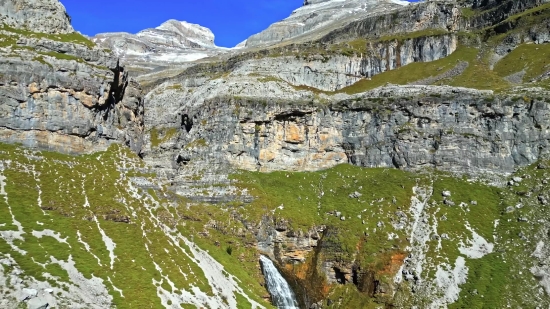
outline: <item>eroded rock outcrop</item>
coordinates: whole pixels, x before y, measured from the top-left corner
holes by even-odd
[[[70,33],[74,31],[71,25],[71,20],[64,7],[59,1],[55,0],[2,0],[0,3],[0,22],[12,27],[25,29],[31,31],[45,33]]]
[[[45,33],[28,32],[27,34],[7,29],[2,30],[2,35],[7,44],[0,52],[0,140],[35,147],[69,153],[79,153],[103,150],[111,143],[116,141],[124,143],[139,153],[142,146],[143,120],[143,105],[141,87],[135,82],[130,80],[127,73],[113,55],[98,47],[77,33],[72,33],[68,17],[65,21],[67,25],[61,27],[54,16],[66,16],[64,8],[57,0],[28,4],[39,12],[44,11],[49,13],[44,15],[49,22],[43,21],[40,27],[34,27],[32,31],[40,31]],[[24,9],[22,14],[36,22],[41,22],[40,18],[28,13],[33,11]],[[23,5],[19,2],[11,1],[5,5],[6,9]],[[32,24],[23,22],[11,25],[24,29]],[[4,18],[10,18],[10,12],[3,14]]]
[[[296,86],[306,86],[325,91],[337,91],[345,87],[350,86],[363,79],[369,79],[379,74],[416,62],[428,62],[437,60],[447,57],[457,49],[458,39],[456,35],[451,34],[447,35],[430,36],[403,40],[391,40],[373,43],[365,43],[364,51],[350,56],[341,54],[329,56],[313,55],[303,56],[290,56],[273,58],[269,57],[244,61],[232,71],[232,75],[246,75],[252,72],[260,72],[282,80]]]
[[[312,171],[331,167],[341,163],[350,163],[367,167],[394,167],[412,169],[431,167],[444,170],[477,174],[494,172],[508,173],[519,167],[535,162],[548,152],[548,137],[545,128],[550,125],[547,104],[539,99],[523,97],[494,97],[491,92],[448,87],[402,86],[377,89],[360,98],[346,100],[326,106],[320,106],[305,102],[284,102],[219,98],[211,100],[197,109],[191,108],[186,111],[195,119],[193,129],[180,135],[174,156],[185,157],[190,161],[212,159],[241,169],[267,171],[281,170]],[[184,147],[196,140],[203,140],[201,147]]]

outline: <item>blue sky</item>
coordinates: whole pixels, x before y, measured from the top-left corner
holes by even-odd
[[[254,34],[265,29],[272,23],[288,17],[292,11],[302,5],[303,0],[185,0],[181,1],[173,0],[158,0],[154,1],[134,0],[60,0],[66,8],[72,19],[73,27],[84,34],[92,36],[98,33],[121,31],[135,33],[143,29],[156,27],[168,19],[177,19],[199,24],[209,28],[215,33],[217,46],[232,47]]]
[[[210,28],[214,33],[216,37],[215,41],[218,46],[232,47],[254,34],[263,30],[273,23],[289,16],[291,12],[303,4],[303,0],[156,0],[152,1],[138,0],[60,0],[64,5],[72,19],[73,27],[84,34],[92,36],[98,33],[120,31],[134,33],[147,28],[154,28],[170,18],[198,24]]]

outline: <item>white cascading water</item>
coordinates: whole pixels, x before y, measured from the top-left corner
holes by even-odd
[[[268,290],[272,298],[272,302],[277,308],[282,309],[299,309],[298,306],[295,295],[289,285],[279,272],[273,263],[270,259],[262,255],[260,256],[260,260],[262,264],[262,268],[266,282]]]

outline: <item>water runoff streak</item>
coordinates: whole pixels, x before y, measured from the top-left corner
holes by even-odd
[[[261,263],[268,290],[271,295],[273,304],[280,309],[299,309],[298,306],[295,295],[291,289],[289,285],[279,272],[273,263],[270,259],[262,255],[260,258]]]

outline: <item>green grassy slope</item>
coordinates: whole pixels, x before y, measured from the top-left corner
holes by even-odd
[[[547,218],[548,214],[542,215],[543,209],[533,200],[530,207],[510,214],[506,212],[507,207],[516,204],[524,187],[504,189],[438,172],[429,172],[417,174],[391,169],[365,169],[347,165],[341,165],[325,171],[306,173],[275,172],[267,174],[248,172],[242,172],[233,176],[241,185],[258,198],[250,205],[243,205],[240,211],[248,220],[257,221],[265,213],[273,213],[276,218],[288,220],[293,231],[305,231],[312,226],[324,226],[338,230],[336,238],[330,240],[339,245],[339,249],[328,251],[321,249],[322,257],[327,261],[349,262],[375,271],[377,280],[392,282],[399,269],[390,267],[390,256],[402,253],[424,254],[422,281],[435,281],[437,268],[447,264],[453,265],[458,257],[465,257],[468,270],[467,282],[459,285],[460,299],[451,308],[503,308],[509,304],[513,306],[528,306],[538,302],[549,303],[548,295],[538,293],[539,287],[529,268],[536,262],[527,255],[534,251],[533,243],[523,241],[516,236],[522,231],[527,239],[534,239],[534,235],[543,228],[543,224],[524,229],[528,225],[517,220],[521,216]],[[395,299],[378,295],[374,298],[359,292],[354,285],[331,285],[328,299],[340,299],[339,304],[334,304],[328,308],[378,308],[382,303],[393,304],[399,309],[414,305],[428,305],[440,296],[433,290],[418,288],[416,294],[410,294],[411,282],[404,282],[398,286]],[[411,207],[412,187],[427,188],[431,193],[422,214],[431,230],[428,240],[410,242],[413,237],[411,227],[414,217]],[[492,251],[480,258],[471,258],[463,252],[473,238],[473,231],[495,247]],[[408,228],[396,229],[393,225],[400,219],[396,215],[399,210],[408,216]],[[441,192],[451,190],[453,205],[446,205]],[[537,293],[537,300],[527,300],[522,296],[528,293]],[[542,173],[536,171],[531,182],[540,181]],[[354,191],[363,194],[358,198],[349,198]],[[346,221],[333,214],[339,211]],[[445,238],[433,238],[433,235],[446,235]],[[511,292],[503,298],[502,290]],[[287,250],[282,244],[281,250]]]
[[[233,203],[214,205],[191,204],[161,188],[140,189],[131,184],[130,178],[152,179],[138,158],[123,147],[113,146],[106,152],[75,157],[45,152],[36,152],[3,143],[0,148],[1,175],[5,177],[6,196],[0,200],[0,257],[11,256],[25,275],[64,289],[69,288],[61,282],[71,282],[71,277],[58,261],[72,261],[85,278],[100,277],[118,308],[143,307],[162,308],[173,301],[161,303],[160,295],[178,294],[196,287],[214,300],[217,296],[203,270],[196,262],[195,246],[204,249],[238,279],[247,296],[268,307],[268,303],[260,297],[267,295],[258,266],[255,235],[246,231],[249,225],[257,225],[265,214],[288,221],[291,231],[306,231],[315,226],[324,226],[335,232],[322,241],[333,244],[320,250],[322,260],[351,263],[374,272],[376,279],[391,286],[403,261],[393,257],[424,254],[417,262],[423,266],[422,278],[428,283],[435,279],[438,267],[454,264],[458,257],[465,257],[469,280],[460,285],[460,297],[451,308],[500,308],[507,305],[528,306],[536,301],[542,304],[550,302],[547,295],[538,293],[538,284],[528,269],[535,263],[530,256],[536,243],[518,237],[520,232],[525,239],[533,239],[543,228],[548,216],[538,204],[536,192],[545,192],[547,172],[532,166],[517,173],[525,179],[518,187],[500,188],[434,171],[419,174],[392,169],[366,169],[343,164],[325,171],[301,173],[279,172],[271,173],[239,172],[231,177],[241,189],[246,189],[256,198],[251,204]],[[411,282],[404,281],[396,286],[395,297],[379,294],[374,297],[361,292],[353,285],[328,285],[326,298],[342,300],[328,308],[349,308],[353,306],[376,308],[383,304],[392,304],[398,308],[429,303],[435,299],[430,284],[423,286],[414,294],[410,292]],[[482,258],[470,258],[462,251],[472,239],[474,232],[496,247]],[[428,192],[421,216],[416,216],[413,200],[419,187]],[[236,292],[235,299],[239,308],[251,308],[243,293]],[[442,195],[445,190],[451,191],[454,205],[446,205]],[[419,225],[431,229],[426,239],[421,241]],[[404,227],[396,227],[400,220],[399,211],[405,215]],[[21,239],[7,237],[9,231],[21,234]],[[108,246],[108,238],[117,245],[112,252]],[[510,213],[509,205],[525,204]],[[529,222],[543,222],[529,225],[517,219],[526,217]],[[531,300],[523,298],[528,292],[537,296]],[[194,308],[193,303],[181,304],[185,308]],[[526,199],[526,192],[533,190],[533,195]],[[292,250],[279,243],[280,250]],[[51,236],[40,236],[51,229]],[[190,248],[185,239],[195,242]]]
[[[4,170],[0,172],[5,178],[6,197],[0,199],[0,256],[11,256],[24,272],[24,277],[48,282],[54,287],[68,289],[64,282],[70,282],[69,275],[57,260],[67,262],[72,260],[85,278],[90,279],[94,276],[102,279],[117,308],[163,308],[159,295],[163,293],[178,295],[180,290],[199,291],[220,302],[227,301],[219,296],[197,263],[196,248],[190,248],[183,241],[192,235],[179,213],[187,203],[178,199],[168,197],[162,188],[145,190],[133,186],[130,178],[139,176],[145,179],[151,176],[137,171],[143,168],[139,159],[127,149],[116,145],[105,152],[75,157],[46,152],[34,152],[10,145],[0,144],[0,160]],[[247,294],[265,305],[257,296],[266,292],[252,275],[241,273],[239,277]],[[9,235],[15,231],[22,236],[12,241]],[[49,231],[58,237],[39,235]],[[246,301],[239,305],[249,309],[250,303]],[[111,251],[108,244],[112,241],[117,246]],[[242,295],[236,298],[245,299]]]
[[[437,81],[435,85],[447,85],[485,90],[493,90],[499,92],[511,90],[515,85],[504,79],[513,74],[525,71],[520,83],[526,86],[542,86],[537,83],[530,83],[530,81],[550,71],[549,55],[549,43],[541,44],[523,43],[503,58],[494,63],[489,60],[492,56],[494,48],[505,41],[508,36],[518,34],[525,35],[532,27],[547,23],[550,16],[550,4],[544,4],[537,7],[515,15],[511,16],[500,24],[476,31],[458,33],[460,40],[460,45],[454,53],[447,57],[436,61],[424,63],[412,63],[394,70],[384,72],[374,76],[370,79],[365,79],[338,91],[349,94],[361,93],[384,85],[388,83],[404,85],[440,75],[454,68],[459,61],[467,62],[469,66],[463,73],[448,79]],[[362,38],[348,43],[342,43],[335,45],[332,49],[347,46],[349,55],[365,52],[367,41]],[[380,40],[400,40],[423,36],[437,35],[442,33],[426,31],[428,32],[416,32],[383,38]],[[472,10],[465,10],[466,17],[471,17],[481,12]],[[327,57],[324,52],[320,51],[318,53]],[[311,51],[304,52],[309,55]]]
[[[495,229],[494,222],[508,220],[509,215],[503,215],[513,196],[505,196],[502,189],[440,173],[413,174],[393,169],[364,169],[347,165],[341,165],[329,170],[312,173],[297,173],[277,172],[268,174],[244,172],[234,176],[238,182],[259,198],[251,205],[243,206],[242,212],[250,220],[257,220],[261,215],[271,212],[278,218],[286,218],[295,230],[305,230],[309,227],[323,225],[336,228],[340,231],[335,242],[341,245],[337,256],[323,256],[328,260],[354,261],[364,268],[373,269],[383,273],[388,265],[388,255],[400,252],[410,252],[410,246],[425,246],[424,280],[434,280],[438,264],[453,263],[460,256],[466,256],[458,250],[472,238],[471,229],[489,242],[494,242],[494,235],[501,235],[503,242],[515,239],[507,230],[520,228],[519,222],[511,220]],[[515,248],[505,259],[500,251],[504,243],[497,242],[494,252],[479,259],[467,258],[467,265],[470,269],[467,283],[463,287],[460,301],[453,307],[464,308],[482,303],[485,308],[502,308],[508,303],[522,304],[521,298],[501,298],[501,291],[510,287],[513,281],[508,275],[511,268],[510,261],[523,250]],[[410,229],[397,230],[391,224],[396,222],[396,211],[404,211],[411,219],[410,204],[413,186],[430,188],[433,193],[423,214],[438,235],[447,235],[448,239],[431,239],[424,243],[411,243]],[[330,308],[352,308],[349,306],[363,306],[377,308],[380,304],[369,301],[369,297],[360,293],[352,286],[342,287],[337,285],[331,287],[329,298],[343,298],[343,302]],[[399,289],[397,307],[426,304],[432,301],[410,294],[409,283],[405,282]],[[445,205],[441,192],[451,190],[454,206]],[[380,275],[377,279],[390,281],[398,274],[394,271]],[[521,280],[533,282],[533,276],[525,272]],[[363,195],[357,200],[348,196],[356,191]],[[340,211],[345,221],[333,214]],[[465,294],[477,290],[475,296]],[[392,239],[389,234],[397,235]]]

